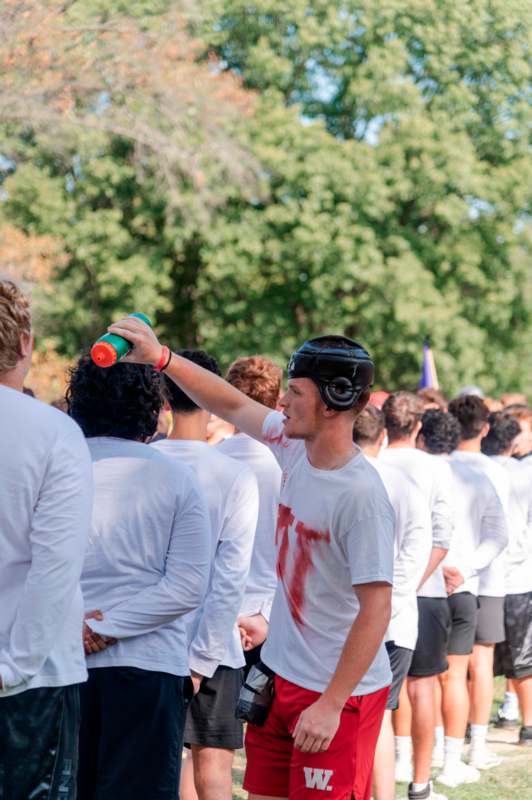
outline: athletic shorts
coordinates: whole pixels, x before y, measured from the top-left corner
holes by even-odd
[[[504,617],[504,597],[483,596],[479,596],[479,607],[475,640],[476,644],[490,644],[502,642],[505,638]]]
[[[78,763],[78,738],[80,719],[80,705],[78,684],[64,687],[28,689],[20,693],[0,699],[0,800],[26,800],[30,798],[52,800],[74,800],[76,796],[76,783]]]
[[[451,627],[448,648],[448,655],[468,655],[472,653],[476,634],[478,610],[478,597],[469,592],[462,592],[450,595],[448,601],[451,619]]]
[[[451,622],[450,611],[447,598],[441,598],[417,597],[419,619],[418,626],[418,637],[413,655],[411,666],[408,674],[412,677],[427,677],[440,674],[448,669],[447,652]]]
[[[505,641],[497,644],[495,654],[495,674],[502,674],[509,678],[524,678],[532,675],[532,591],[526,593],[506,595],[504,609],[505,633]]]
[[[369,800],[371,796],[371,782],[374,754],[388,695],[388,687],[366,696],[355,696],[350,698],[343,709],[338,730],[327,751],[316,753],[306,753],[294,748],[292,734],[300,714],[320,697],[321,693],[304,689],[276,675],[274,699],[266,723],[262,728],[248,723],[246,735],[246,748],[247,764],[243,787],[251,793],[276,797],[286,797],[290,800],[344,800],[353,796],[358,800]]]
[[[211,677],[202,680],[199,692],[192,699],[188,708],[185,729],[185,742],[188,746],[193,744],[200,746],[235,750],[243,747],[243,723],[234,716],[241,688],[243,684],[243,669],[219,666]]]
[[[410,649],[398,646],[392,641],[388,641],[385,646],[387,650],[393,677],[387,702],[386,709],[395,710],[399,707],[399,696],[404,681],[407,675],[412,661],[413,651]]]
[[[81,708],[80,757],[77,800],[174,800],[178,796],[182,754],[186,701],[190,688],[190,678],[128,666],[110,667],[89,668],[89,680],[80,686]]]

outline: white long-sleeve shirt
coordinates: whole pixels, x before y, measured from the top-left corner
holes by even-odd
[[[508,517],[509,543],[505,556],[506,569],[505,576],[506,594],[520,594],[532,591],[532,468],[532,463],[530,458],[520,461],[510,457],[497,456],[492,459],[502,466],[508,474],[510,486]]]
[[[464,582],[454,593],[470,592],[478,596],[480,575],[504,549],[508,541],[508,533],[506,517],[498,495],[492,483],[483,472],[473,469],[467,461],[454,459],[449,460],[453,476],[453,494],[455,513],[455,528],[451,547],[444,561],[444,565],[456,567],[464,577]]]
[[[85,681],[87,676],[81,636],[83,609],[79,580],[90,524],[92,483],[89,454],[80,428],[65,414],[15,390],[0,385],[0,674],[4,688],[0,697],[39,687],[57,687]]]
[[[457,450],[452,453],[451,458],[453,462],[467,464],[476,471],[488,477],[494,486],[507,519],[508,514],[510,486],[509,477],[503,468],[491,458],[481,453]],[[498,556],[494,559],[480,572],[478,590],[479,595],[503,597],[505,593],[505,570],[506,558],[503,549]]]
[[[385,641],[394,641],[397,646],[414,650],[418,634],[417,588],[427,566],[432,548],[432,532],[430,510],[427,502],[412,480],[400,470],[378,460],[380,459],[365,456],[378,472],[383,482],[395,514],[395,544],[391,619]]]
[[[90,627],[98,633],[117,638],[118,642],[102,652],[88,656],[88,667],[129,666],[183,676],[189,674],[185,615],[201,605],[209,577],[211,537],[208,511],[205,500],[192,471],[184,465],[173,462],[148,445],[115,437],[96,437],[88,440],[93,466],[95,493],[91,535],[82,574],[82,587],[86,611],[98,609],[104,613],[103,621],[89,620]]]
[[[450,548],[454,527],[454,514],[451,493],[451,485],[452,477],[449,465],[443,457],[435,456],[414,448],[393,447],[381,450],[378,459],[401,470],[412,479],[428,503],[431,515],[432,531],[432,546],[444,549]],[[441,564],[439,565],[418,591],[418,596],[431,597],[447,597]]]
[[[187,619],[190,669],[206,677],[211,677],[219,665],[237,668],[245,664],[240,637],[236,622],[241,606],[249,570],[258,511],[258,492],[256,479],[249,468],[224,455],[204,442],[193,440],[175,440],[167,439],[156,442],[151,446],[177,462],[186,464],[194,470],[207,502],[211,523],[211,542],[210,549],[211,567],[209,585],[201,608]]]
[[[259,495],[259,510],[251,564],[240,615],[249,616],[261,613],[268,621],[277,583],[276,562],[275,533],[280,493],[280,486],[282,473],[277,461],[269,448],[244,433],[240,432],[222,441],[218,446],[219,451],[250,467],[257,480]]]

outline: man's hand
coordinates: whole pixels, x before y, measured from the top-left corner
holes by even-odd
[[[322,752],[327,750],[339,727],[341,710],[330,704],[323,696],[302,712],[298,719],[292,735],[294,739],[294,746],[301,751],[313,753]]]
[[[267,636],[268,630],[268,623],[261,613],[250,616],[238,618],[238,626],[244,651],[248,651],[258,646],[264,642]]]
[[[465,582],[465,580],[461,572],[455,567],[446,566],[442,568],[446,589],[448,595],[450,595]]]
[[[147,324],[138,318],[130,316],[112,324],[108,329],[108,332],[121,336],[128,340],[135,347],[121,360],[139,364],[157,365],[162,355],[162,347],[151,327]]]
[[[194,696],[199,692],[201,684],[204,678],[205,677],[192,670],[191,671],[191,678],[193,686]]]
[[[83,625],[83,642],[85,654],[88,655],[100,652],[112,645],[116,644],[117,640],[115,638],[102,636],[96,633],[84,622]],[[99,610],[94,610],[84,614],[84,620],[90,619],[103,620],[103,613]]]

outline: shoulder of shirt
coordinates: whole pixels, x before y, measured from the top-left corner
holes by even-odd
[[[37,426],[44,436],[48,436],[53,445],[60,440],[73,436],[84,442],[84,436],[78,424],[66,413],[36,398],[14,390],[8,390],[14,394],[11,399],[15,404],[15,408],[20,410],[20,414],[25,429]],[[13,420],[14,414],[10,409],[9,419]]]

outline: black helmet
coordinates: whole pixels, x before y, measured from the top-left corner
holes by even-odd
[[[307,340],[292,356],[288,365],[288,378],[308,377],[316,383],[323,401],[330,408],[337,411],[347,411],[355,405],[363,391],[372,385],[374,377],[374,365],[367,351],[358,343],[346,337],[334,335],[328,335]]]

